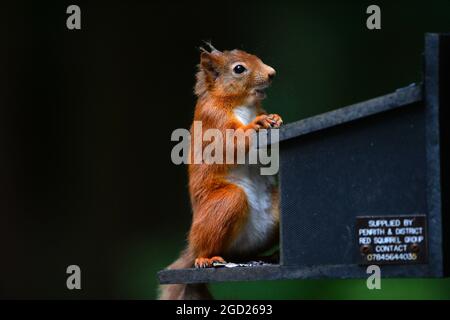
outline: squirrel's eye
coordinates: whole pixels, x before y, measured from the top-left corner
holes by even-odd
[[[237,64],[239,65],[236,65],[233,69],[233,71],[237,74],[241,74],[247,70],[243,65]]]

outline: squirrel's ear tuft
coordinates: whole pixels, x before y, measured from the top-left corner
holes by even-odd
[[[210,53],[215,54],[221,54],[222,52],[218,50],[212,45],[211,41],[204,41],[204,44],[209,47],[210,51]],[[201,52],[202,51],[204,51],[209,52],[207,51],[202,47],[200,47]]]
[[[207,54],[211,53],[204,48],[200,46],[198,49],[199,49],[200,53],[209,53]]]

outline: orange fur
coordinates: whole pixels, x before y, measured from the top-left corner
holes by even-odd
[[[225,135],[225,129],[246,130],[251,129],[258,130],[262,128],[279,127],[283,120],[277,115],[268,115],[261,107],[261,101],[264,97],[263,91],[270,83],[276,71],[263,63],[258,57],[239,50],[221,52],[213,48],[212,52],[202,50],[195,89],[198,98],[193,121],[202,121],[203,132],[210,128],[218,129]],[[193,214],[193,219],[188,239],[187,257],[194,258],[190,262],[183,260],[185,266],[210,267],[214,261],[223,262],[222,256],[233,255],[228,250],[231,243],[236,237],[248,219],[249,206],[246,194],[242,188],[226,180],[227,172],[236,165],[224,164],[190,164],[188,169],[189,177],[189,188]],[[256,118],[248,124],[244,124],[237,119],[233,112],[234,108],[245,105],[250,105],[256,108]],[[241,74],[235,73],[235,67],[238,63],[247,70]],[[192,143],[191,148],[191,155],[193,160],[194,135],[191,128]],[[273,196],[274,200],[278,198],[275,190]],[[247,138],[246,147],[250,144]],[[203,147],[208,143],[203,142]]]

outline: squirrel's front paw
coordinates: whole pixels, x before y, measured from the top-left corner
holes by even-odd
[[[257,116],[253,122],[254,128],[255,130],[264,129],[275,128],[279,128],[282,124],[283,122],[280,116],[276,114],[270,114],[268,115],[264,114],[264,115]]]
[[[281,117],[277,114],[271,114],[269,115],[268,116],[268,120],[271,124],[271,127],[274,128],[279,128],[283,123],[283,121]]]
[[[215,256],[211,258],[206,258],[200,257],[196,259],[195,260],[195,267],[198,268],[204,268],[213,267],[213,263],[216,262],[222,263],[226,263],[224,259],[222,257],[218,256]]]

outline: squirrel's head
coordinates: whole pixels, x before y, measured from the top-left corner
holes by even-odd
[[[273,68],[265,64],[256,56],[237,49],[230,51],[220,51],[208,44],[211,48],[211,52],[201,48],[200,63],[198,66],[197,80],[195,88],[196,95],[200,97],[206,94],[210,94],[217,97],[242,99],[249,102],[257,101],[265,98],[265,94],[264,90],[269,86],[276,72]]]

